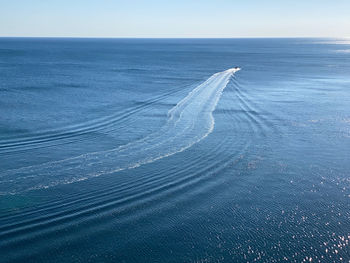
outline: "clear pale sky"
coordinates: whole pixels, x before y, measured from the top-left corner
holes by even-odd
[[[0,36],[29,36],[52,37],[350,37],[350,0],[225,0],[128,0],[123,1],[119,0],[0,0]]]

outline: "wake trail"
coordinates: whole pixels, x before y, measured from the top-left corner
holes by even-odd
[[[205,138],[213,131],[215,125],[215,121],[212,113],[215,109],[222,94],[230,79],[240,68],[234,68],[214,74],[207,80],[193,89],[190,93],[168,112],[168,119],[165,125],[157,132],[151,134],[142,139],[130,143],[111,150],[90,153],[67,159],[6,171],[0,177],[0,194],[13,194],[25,191],[50,187],[62,184],[68,184],[107,174],[115,173],[119,171],[138,167],[175,154],[184,151]]]

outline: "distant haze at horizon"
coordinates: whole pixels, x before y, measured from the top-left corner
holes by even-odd
[[[260,37],[350,37],[350,20],[347,15],[350,8],[350,1],[341,0],[335,1],[324,0],[296,1],[287,0],[282,2],[270,0],[262,1],[253,0],[241,1],[218,0],[188,1],[181,0],[171,3],[157,0],[143,1],[113,1],[107,0],[95,1],[91,0],[81,1],[55,0],[44,2],[38,0],[18,1],[20,0],[6,1],[0,0],[1,7],[0,14],[0,37],[120,37],[181,38],[185,37],[198,38]]]

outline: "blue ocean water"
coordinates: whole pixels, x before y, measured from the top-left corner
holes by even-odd
[[[350,40],[344,39],[104,39],[0,38],[0,262],[289,262],[348,262],[350,258],[350,50]]]

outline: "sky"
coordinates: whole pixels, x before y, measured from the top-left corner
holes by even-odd
[[[265,37],[350,37],[350,0],[216,0],[85,0],[0,0],[0,36],[19,37],[113,37],[188,38],[208,38]]]

